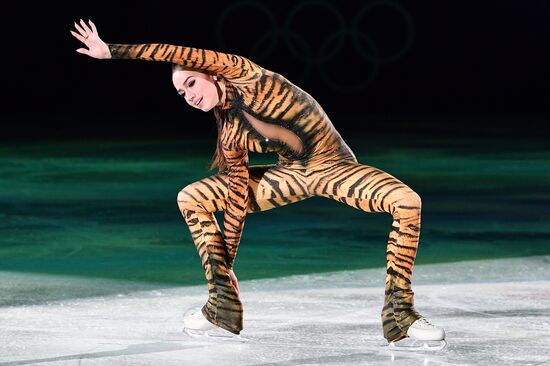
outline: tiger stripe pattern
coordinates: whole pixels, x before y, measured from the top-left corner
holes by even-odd
[[[217,75],[225,85],[226,97],[221,108],[226,116],[220,137],[227,164],[227,170],[188,185],[179,192],[177,200],[180,211],[188,226],[205,272],[209,297],[201,311],[209,321],[238,335],[243,328],[243,306],[227,272],[233,267],[247,213],[263,211],[293,203],[314,196],[326,197],[366,212],[385,212],[392,214],[393,220],[387,244],[386,258],[387,266],[384,303],[381,314],[384,336],[390,342],[406,337],[408,327],[421,316],[414,308],[411,278],[419,241],[421,201],[419,195],[396,178],[376,168],[358,163],[354,154],[344,141],[318,102],[310,95],[279,74],[259,66],[245,57],[208,50],[164,44],[142,44],[136,45],[108,44],[112,58],[176,63],[192,70]],[[248,166],[248,152],[267,153],[274,152],[279,156],[276,164]],[[223,211],[223,236],[213,213]]]

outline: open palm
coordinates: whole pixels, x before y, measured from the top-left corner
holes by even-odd
[[[76,50],[77,52],[88,55],[88,56],[99,59],[106,59],[111,58],[110,51],[106,43],[101,40],[99,36],[96,28],[94,24],[91,20],[88,20],[89,26],[80,18],[80,24],[74,23],[76,31],[70,30],[71,34],[78,40],[82,42],[88,48],[80,48]]]

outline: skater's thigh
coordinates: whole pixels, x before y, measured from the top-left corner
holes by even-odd
[[[332,161],[324,164],[311,170],[309,190],[316,195],[334,199],[344,203],[346,203],[369,200],[370,211],[388,211],[390,207],[382,207],[382,202],[391,204],[396,201],[412,195],[416,195],[412,189],[394,176],[375,167],[348,160],[343,160],[339,161]],[[361,202],[361,208],[365,207],[364,202]]]
[[[305,177],[302,172],[274,164],[268,165],[254,165],[249,167],[248,193],[249,199],[248,212],[264,211],[276,207],[301,200],[308,197]],[[227,174],[219,173],[189,184],[178,193],[178,204],[181,209],[191,209],[212,212],[225,210],[225,202],[227,197],[228,181]]]

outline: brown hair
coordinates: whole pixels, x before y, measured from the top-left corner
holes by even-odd
[[[225,157],[223,153],[223,148],[221,140],[221,137],[225,121],[227,118],[227,112],[220,107],[216,106],[213,110],[216,121],[218,135],[217,136],[217,144],[209,169],[211,170],[218,167],[219,172],[223,172],[226,167],[226,162]]]
[[[213,108],[213,112],[215,117],[217,128],[217,136],[216,149],[212,158],[209,168],[211,170],[217,167],[219,172],[223,172],[226,168],[226,162],[225,157],[223,153],[223,148],[221,140],[221,137],[224,125],[227,118],[227,112],[221,109],[222,108],[217,106]],[[176,71],[181,70],[198,71],[178,64],[172,64],[172,74]],[[220,88],[216,85],[218,89]]]

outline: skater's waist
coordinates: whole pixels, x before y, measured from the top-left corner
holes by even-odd
[[[334,149],[325,149],[321,151],[313,153],[301,159],[288,159],[281,155],[279,155],[278,165],[293,168],[305,168],[327,163],[333,163],[339,161],[345,160],[357,162],[356,158],[352,151],[346,147],[348,146]]]

